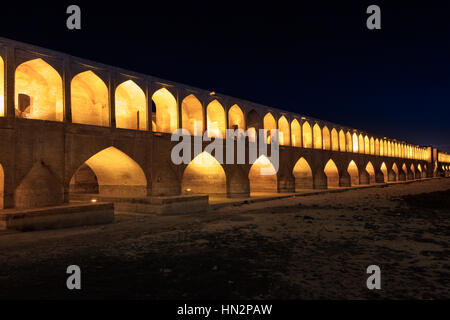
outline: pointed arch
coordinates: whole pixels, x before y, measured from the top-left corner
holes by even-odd
[[[301,128],[299,123],[297,119],[294,119],[291,123],[291,145],[294,147],[301,147]]]
[[[375,138],[375,155],[380,156],[380,145],[378,137],[376,140]]]
[[[375,170],[373,164],[369,161],[367,164],[365,169],[366,171],[369,175],[369,183],[372,184],[376,183],[375,174]]]
[[[359,148],[359,144],[358,137],[356,133],[353,133],[353,140],[352,138],[353,144],[353,153],[358,153],[360,149]]]
[[[358,141],[359,148],[359,152],[360,154],[364,154],[365,152],[365,147],[364,138],[362,134],[359,134]]]
[[[203,152],[194,158],[184,171],[182,181],[182,193],[187,194],[197,194],[220,195],[226,195],[226,175],[222,166],[212,155],[207,152]]]
[[[178,111],[177,102],[175,98],[170,91],[165,88],[161,88],[153,94],[152,99],[155,109],[154,120],[156,127],[154,131],[164,133],[172,133],[178,129]]]
[[[290,144],[290,128],[289,123],[285,117],[286,116],[282,116],[279,120],[278,122],[279,138],[279,144],[283,146],[289,146]]]
[[[255,161],[249,171],[250,189],[251,194],[259,193],[264,192],[264,193],[268,192],[273,193],[278,191],[277,178],[277,173],[273,165],[270,161],[266,156],[262,155]]]
[[[204,127],[203,112],[203,107],[201,103],[195,95],[191,94],[183,99],[181,107],[182,111],[182,128],[188,130],[191,135],[198,136],[203,136]]]
[[[331,149],[334,151],[339,151],[339,136],[337,131],[334,127],[331,131]]]
[[[347,171],[350,176],[351,187],[352,186],[359,185],[359,172],[358,168],[356,164],[353,160],[351,160],[347,168]]]
[[[307,121],[306,120],[303,124],[302,128],[303,146],[303,148],[312,148],[312,131],[311,127]]]
[[[340,151],[342,152],[346,152],[347,148],[346,147],[346,137],[344,131],[341,129],[339,132],[339,141]]]
[[[312,189],[313,187],[313,179],[312,170],[308,162],[303,157],[299,159],[295,165],[293,170],[293,174],[295,178],[295,189],[296,191],[300,191],[302,189]]]
[[[4,104],[5,98],[5,85],[4,78],[5,80],[4,65],[4,61],[2,57],[0,55],[0,117],[4,117],[5,115],[5,108]]]
[[[264,129],[267,130],[267,143],[270,144],[271,138],[271,130],[276,130],[277,128],[277,124],[275,119],[271,113],[270,112],[266,114],[263,120],[264,124]]]
[[[73,78],[71,84],[71,98],[72,122],[74,123],[101,126],[109,126],[110,124],[109,106],[108,89],[105,83],[92,71],[87,71],[80,73]]]
[[[323,144],[323,149],[326,150],[330,150],[331,148],[331,143],[330,132],[327,126],[324,126],[322,130],[323,140],[322,138]]]
[[[313,135],[314,145],[314,149],[322,149],[322,131],[319,125],[316,123],[313,128]]]
[[[59,73],[45,61],[39,58],[22,63],[16,68],[15,75],[15,111],[17,117],[22,118],[36,119],[54,121],[63,121],[63,92],[62,79]]]
[[[228,112],[229,126],[230,129],[241,129],[245,131],[245,119],[244,114],[241,109],[237,104],[234,104],[229,110]]]
[[[116,89],[115,96],[116,127],[120,128],[138,130],[147,130],[147,118],[146,97],[144,92],[134,81],[128,80],[119,85]]]
[[[364,153],[366,154],[370,154],[370,141],[368,136],[366,135],[364,138]]]
[[[399,171],[397,166],[396,163],[393,163],[392,170],[394,172],[395,176],[395,181],[398,181],[399,179]]]
[[[328,188],[335,188],[339,187],[339,173],[338,169],[336,165],[332,159],[330,159],[326,164],[324,168],[324,172],[327,178],[327,184]]]
[[[375,141],[373,137],[371,137],[370,140],[370,153],[371,155],[375,155],[376,154],[375,149]]]
[[[388,170],[386,165],[385,162],[383,162],[380,168],[380,171],[383,173],[384,179],[385,184],[387,181],[388,183]]]
[[[353,141],[351,133],[348,131],[346,135],[347,145],[347,152],[353,152]]]

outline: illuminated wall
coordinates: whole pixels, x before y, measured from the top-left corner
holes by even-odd
[[[289,123],[285,117],[283,116],[279,119],[278,123],[279,137],[279,144],[285,146],[289,146],[290,144],[290,128]]]
[[[192,94],[183,99],[182,104],[182,128],[188,130],[191,135],[202,136],[204,128],[203,115],[203,110],[202,105],[199,100],[195,97],[196,96]]]
[[[384,182],[388,182],[388,172],[386,164],[383,162],[380,169],[383,174],[384,178]]]
[[[241,129],[245,131],[245,120],[244,115],[241,109],[238,105],[234,104],[229,110],[228,114],[229,128],[232,129]]]
[[[346,150],[346,138],[345,134],[343,130],[340,130],[339,135],[339,140],[340,150],[341,152],[345,152]]]
[[[375,141],[373,137],[371,137],[370,142],[370,153],[371,155],[375,155]]]
[[[263,155],[255,161],[250,170],[249,175],[250,185],[250,189],[251,193],[258,192],[267,192],[274,193],[278,191],[277,182],[277,178],[276,171],[269,159]],[[264,174],[261,174],[263,169],[265,170]]]
[[[226,176],[223,168],[217,160],[210,154],[206,152],[203,152],[193,159],[191,163],[186,168],[183,175],[182,184],[182,193],[188,194],[226,195]]]
[[[317,149],[322,149],[322,132],[320,126],[316,123],[313,128],[313,132],[314,148]]]
[[[370,178],[369,177],[370,184],[374,184],[376,182],[375,177],[375,170],[371,162],[369,161],[365,169],[367,173],[368,173]]]
[[[380,146],[379,139],[376,139],[375,142],[375,155],[379,156],[383,154],[382,153],[380,149]]]
[[[225,112],[221,104],[217,100],[213,100],[207,107],[207,125],[208,137],[213,138],[225,138],[226,126],[226,119]]]
[[[91,71],[87,71],[77,75],[72,79],[71,86],[72,118],[73,123],[101,126],[110,126],[110,121],[109,102],[107,86],[105,84],[96,74]]]
[[[397,166],[395,162],[392,167],[392,169],[395,174],[395,180],[398,181],[399,175],[399,171]]]
[[[325,166],[324,171],[325,174],[327,178],[327,184],[328,188],[334,188],[339,187],[339,174],[338,169],[336,165],[333,160],[330,159]]]
[[[352,136],[350,132],[347,132],[346,136],[347,144],[347,152],[353,152],[353,141]],[[356,141],[357,143],[357,138]]]
[[[301,128],[299,123],[297,119],[294,119],[291,123],[291,137],[292,143],[291,141],[292,146],[297,147],[301,147]]]
[[[271,140],[271,130],[275,130],[277,129],[277,125],[275,119],[272,115],[273,114],[269,113],[265,115],[264,120],[264,129],[267,130],[267,143],[269,144]]]
[[[312,131],[311,127],[308,122],[304,122],[302,128],[303,146],[305,148],[312,148]]]
[[[370,141],[368,136],[366,135],[364,138],[364,153],[366,154],[370,154]]]
[[[135,82],[128,80],[119,85],[116,89],[115,96],[116,127],[119,128],[139,130],[147,130],[147,107],[145,93]]]
[[[311,168],[308,163],[304,158],[300,158],[295,165],[293,170],[293,174],[295,178],[295,189],[296,191],[300,191],[302,189],[309,189],[313,188],[313,179],[312,172]]]
[[[177,102],[175,98],[170,91],[165,88],[161,88],[153,94],[152,99],[155,105],[156,112],[155,119],[156,128],[155,129],[156,132],[168,133],[172,133],[178,129],[178,111]]]
[[[63,121],[63,108],[62,79],[58,72],[51,66],[41,59],[34,59],[21,64],[17,68],[15,72],[15,110],[17,117],[22,118],[56,121]]]
[[[351,186],[359,185],[359,172],[355,162],[352,160],[349,164],[347,171],[349,173],[350,177]]]
[[[331,149],[334,151],[339,151],[339,136],[337,131],[334,127],[331,132]],[[345,143],[345,138],[344,141]]]
[[[354,133],[353,136],[353,151],[354,153],[358,153],[359,149],[358,137],[356,133]]]
[[[5,115],[4,96],[5,90],[4,92],[5,87],[4,78],[5,78],[4,69],[4,61],[2,57],[0,55],[0,117],[4,117]]]
[[[365,148],[364,139],[362,135],[363,134],[360,134],[358,140],[359,149],[359,153],[363,154],[365,152],[364,150]]]
[[[331,143],[330,132],[327,126],[324,126],[323,130],[322,128],[323,138],[323,149],[326,150],[330,150],[331,148]]]

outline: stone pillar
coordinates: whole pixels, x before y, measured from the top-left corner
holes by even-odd
[[[397,181],[396,173],[391,169],[389,169],[388,172],[388,180],[389,182],[393,182]]]
[[[244,197],[246,198],[250,196],[250,182],[248,178],[248,174],[244,173],[244,169],[236,166],[238,165],[231,165],[226,168],[227,178],[226,184],[227,186],[227,195],[229,198]]]
[[[65,58],[64,60],[63,67],[63,88],[64,98],[63,96],[64,102],[64,121],[68,123],[72,122],[71,96],[71,84],[72,76],[71,67],[71,63],[69,58]]]
[[[359,183],[362,185],[366,185],[370,184],[370,177],[369,173],[365,170],[360,170],[359,173]]]
[[[399,182],[400,181],[406,181],[406,175],[403,170],[400,169],[398,177]]]
[[[5,110],[6,114],[5,114],[7,118],[15,118],[15,70],[16,66],[15,57],[15,48],[9,46],[6,47],[5,64],[5,77],[6,81],[5,86]]]
[[[112,128],[116,128],[116,122],[115,101],[115,92],[117,83],[115,74],[110,74],[108,78],[109,78],[109,82],[108,86],[109,96],[110,116],[110,127]]]
[[[278,186],[278,192],[281,193],[294,193],[295,191],[295,178],[292,174],[288,174],[287,173],[279,175],[278,176],[278,180],[277,178]]]
[[[316,189],[327,189],[327,177],[323,171],[322,167],[321,169],[320,167],[313,175],[313,188]]]
[[[351,187],[351,179],[350,174],[346,171],[345,170],[340,174],[339,179],[339,186],[342,187]]]
[[[375,182],[378,183],[385,183],[384,179],[384,175],[382,171],[380,170],[375,170]]]

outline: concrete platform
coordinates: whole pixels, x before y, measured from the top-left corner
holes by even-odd
[[[9,209],[0,211],[0,230],[9,230],[28,231],[65,228],[92,225],[106,224],[114,222],[114,205],[111,203],[95,203],[83,204],[69,204],[60,206],[21,210]]]

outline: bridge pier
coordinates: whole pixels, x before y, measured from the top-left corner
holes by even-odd
[[[398,177],[398,181],[406,181],[406,175],[403,170],[400,170],[399,173]]]
[[[393,182],[397,181],[397,176],[394,170],[390,169],[388,171],[388,180],[389,182]]]
[[[376,169],[375,172],[375,182],[378,183],[385,183],[385,180],[384,175],[382,171],[378,169]]]
[[[327,177],[323,171],[322,167],[321,169],[320,167],[313,175],[313,185],[314,189],[327,189],[328,185],[327,181]]]
[[[359,174],[359,183],[362,185],[369,185],[370,183],[370,177],[369,173],[365,170],[361,170]]]
[[[339,186],[342,187],[351,187],[351,179],[350,174],[346,171],[342,171],[339,177]]]

